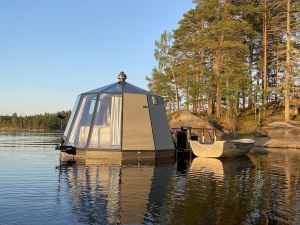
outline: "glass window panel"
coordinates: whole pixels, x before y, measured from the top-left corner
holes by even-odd
[[[156,105],[158,104],[157,97],[156,96],[152,96],[152,102],[155,106]]]
[[[69,139],[70,145],[81,148],[85,148],[86,146],[89,133],[90,127],[92,121],[96,100],[97,95],[95,94],[91,95],[83,96],[82,99],[81,103],[77,111],[77,115],[75,117],[74,124],[72,129],[70,133]]]
[[[77,109],[80,98],[80,96],[78,96],[73,109],[71,113],[70,117],[65,130],[64,133],[64,137],[66,141],[66,144],[69,145],[69,140],[68,142],[69,138],[68,140],[69,137],[68,137],[71,125],[73,121],[75,113]]]
[[[91,136],[89,143],[89,148],[113,149],[121,149],[121,124],[122,102],[122,95],[118,94],[117,95],[113,94],[101,94],[99,97],[99,102],[97,107],[93,126]]]

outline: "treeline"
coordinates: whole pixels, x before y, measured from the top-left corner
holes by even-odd
[[[300,96],[300,53],[300,0],[196,0],[194,8],[185,13],[179,23],[179,27],[171,32],[165,31],[161,36],[160,40],[156,41],[154,55],[159,65],[153,69],[151,76],[146,77],[149,83],[149,88],[164,97],[169,113],[185,108],[195,113],[204,113],[219,119],[226,117],[235,120],[244,109],[251,109],[255,113],[259,107],[264,115],[266,106],[271,103],[285,107],[285,120],[289,120],[291,100],[299,100]]]
[[[37,131],[52,131],[56,130],[56,131],[61,129],[61,119],[57,116],[62,116],[66,118],[62,120],[62,128],[65,129],[71,113],[71,111],[61,111],[63,112],[54,113],[52,114],[48,113],[30,116],[19,116],[15,113],[11,116],[0,116],[0,130],[16,130]]]

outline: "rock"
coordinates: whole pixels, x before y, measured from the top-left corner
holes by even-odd
[[[262,147],[256,146],[252,148],[250,152],[250,154],[255,154],[253,155],[260,154],[258,155],[266,154],[270,151],[265,147]]]
[[[295,126],[291,124],[286,122],[280,121],[275,121],[277,122],[273,122],[267,125],[266,127],[293,127]]]
[[[262,130],[266,132],[268,136],[268,138],[260,138],[256,139],[257,143],[256,145],[259,146],[274,148],[285,148],[296,149],[300,149],[300,127],[295,126],[288,123],[282,122],[274,122],[266,126],[262,127]]]

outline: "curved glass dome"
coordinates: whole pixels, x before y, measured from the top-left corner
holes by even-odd
[[[166,118],[166,114],[164,108],[163,99],[159,96],[151,92],[142,89],[126,82],[125,83],[126,75],[121,73],[125,77],[118,82],[93,90],[80,94],[78,97],[64,134],[65,138],[65,145],[71,146],[84,149],[111,149],[134,150],[141,149],[145,150],[170,149],[174,148]],[[163,137],[168,141],[159,141],[158,135],[164,134]],[[157,141],[154,140],[157,135]]]

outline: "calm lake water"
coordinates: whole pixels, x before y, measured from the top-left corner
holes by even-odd
[[[197,158],[192,161],[183,159],[173,163],[156,164],[138,163],[119,165],[76,165],[60,166],[59,159],[59,153],[54,148],[59,139],[58,134],[10,134],[0,133],[0,224],[6,225],[15,224],[35,224],[39,225],[54,224],[127,224],[131,223],[140,224],[220,224],[224,225],[245,224],[300,224],[300,153],[271,153],[264,155],[222,160]]]

